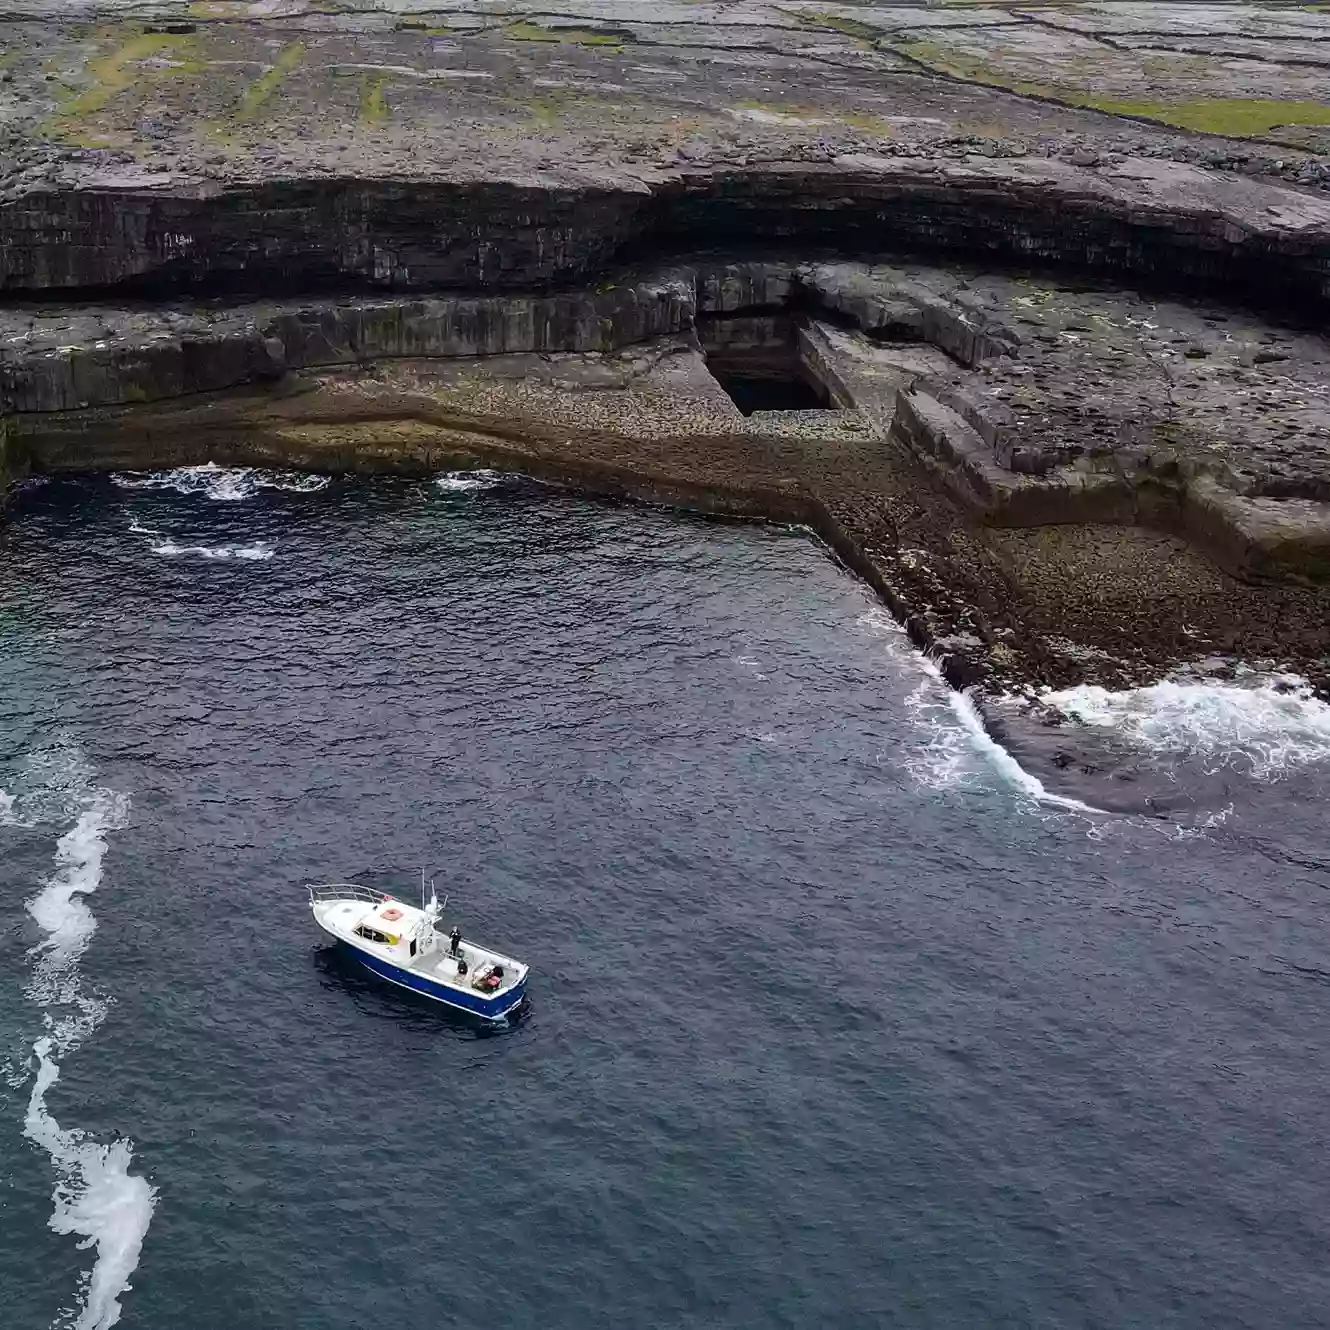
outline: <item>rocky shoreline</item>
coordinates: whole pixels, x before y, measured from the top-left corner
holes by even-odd
[[[599,291],[543,297],[412,297],[181,308],[81,307],[75,324],[46,307],[11,309],[0,380],[9,403],[11,464],[35,472],[159,468],[208,460],[338,470],[434,471],[465,465],[509,467],[600,493],[806,525],[875,589],[954,683],[998,690],[1094,680],[1139,683],[1197,655],[1242,655],[1318,673],[1324,650],[1325,562],[1330,545],[1330,404],[1326,399],[1330,345],[1217,310],[1182,327],[1184,309],[1131,293],[1069,290],[1040,279],[870,263],[727,262],[701,256],[653,274],[619,274]],[[815,381],[826,399],[821,408],[741,414],[708,365],[721,363]],[[1265,414],[1234,420],[1235,382],[1215,375],[1262,375],[1261,356],[1306,397],[1295,451]],[[1116,560],[1124,586],[1095,585],[1107,547],[1133,552]],[[1167,343],[1140,349],[1153,330],[1133,326],[1172,317]],[[1147,374],[1153,355],[1178,362],[1165,380]],[[1149,568],[1148,595],[1129,583]],[[1060,395],[1073,383],[1074,409]]]
[[[1201,660],[1245,660],[1330,681],[1330,211],[1307,134],[1272,179],[1242,168],[1251,151],[1171,127],[1201,113],[1169,102],[1069,101],[1065,86],[1007,85],[939,47],[949,21],[943,12],[846,6],[811,19],[771,5],[669,7],[607,33],[592,2],[519,24],[460,1],[424,12],[225,5],[207,21],[172,3],[103,12],[103,27],[34,17],[61,41],[56,86],[17,57],[18,166],[0,186],[0,477],[225,462],[354,471],[502,466],[605,494],[807,526],[875,590],[955,684],[999,692],[1093,681],[1128,687]],[[329,127],[309,117],[347,91],[335,72],[354,55],[360,120]],[[1308,20],[1253,18],[1242,42],[1307,41]],[[255,66],[229,123],[215,119],[233,68]],[[775,110],[741,94],[776,68],[788,94]],[[635,105],[628,120],[585,100],[611,82]],[[958,43],[988,25],[1028,27],[1006,11],[976,8]],[[512,136],[521,121],[511,80],[524,78],[539,124]],[[64,149],[77,124],[107,144]],[[957,135],[982,112],[1001,132]],[[943,99],[919,67],[931,61],[951,92]],[[443,116],[449,138],[419,138]],[[282,169],[263,146],[277,129]],[[685,112],[674,86],[693,76]]]

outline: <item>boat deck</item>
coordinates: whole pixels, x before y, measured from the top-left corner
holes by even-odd
[[[441,937],[439,949],[414,958],[407,968],[440,983],[489,996],[500,996],[516,985],[521,977],[516,962],[462,940],[457,958],[452,955],[445,937]],[[477,990],[472,987],[471,979],[489,964],[502,964],[505,973],[502,984],[494,990]],[[457,961],[459,957],[467,963],[467,974],[460,977],[457,971]]]

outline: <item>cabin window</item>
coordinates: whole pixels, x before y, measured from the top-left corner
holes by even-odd
[[[412,939],[410,943],[410,955],[414,957],[417,953],[417,943],[415,939]]]
[[[369,940],[382,944],[386,944],[390,941],[386,936],[375,930],[365,926],[361,926],[356,930],[359,935]]]

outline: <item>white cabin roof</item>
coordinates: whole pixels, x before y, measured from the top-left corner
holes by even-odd
[[[359,919],[358,926],[369,927],[396,938],[400,939],[414,933],[421,916],[421,911],[400,901],[390,899],[367,907]]]

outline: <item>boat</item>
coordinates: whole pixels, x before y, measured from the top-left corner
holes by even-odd
[[[488,1021],[501,1021],[524,1002],[529,966],[463,938],[455,925],[446,935],[440,928],[442,910],[432,889],[426,903],[422,876],[422,904],[418,907],[389,894],[352,883],[309,884],[308,889],[313,918],[322,931],[344,947],[362,966],[385,981]]]

